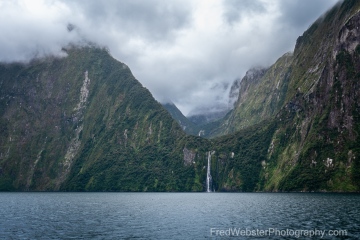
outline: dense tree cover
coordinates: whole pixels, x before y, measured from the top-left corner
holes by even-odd
[[[54,190],[71,191],[204,191],[208,151],[212,152],[211,164],[212,188],[217,191],[360,191],[360,109],[359,100],[360,55],[358,23],[360,18],[360,1],[347,0],[338,4],[323,17],[317,21],[299,38],[293,55],[285,55],[256,79],[247,78],[247,93],[239,97],[237,108],[225,116],[225,121],[217,121],[207,125],[206,130],[215,134],[222,133],[223,126],[231,134],[211,139],[186,135],[178,123],[170,115],[134,77],[126,65],[112,58],[107,50],[90,44],[82,47],[70,46],[63,49],[67,56],[62,58],[50,57],[34,60],[28,63],[0,64],[0,191]]]

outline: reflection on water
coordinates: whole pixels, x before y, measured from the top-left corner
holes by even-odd
[[[27,239],[69,238],[80,239],[118,239],[129,238],[152,239],[200,239],[212,237],[219,238],[228,236],[229,231],[235,232],[240,230],[255,231],[277,230],[278,234],[287,232],[287,238],[292,239],[296,238],[291,231],[300,230],[315,230],[327,231],[323,239],[331,239],[328,230],[346,230],[347,238],[360,237],[360,195],[352,194],[286,193],[139,193],[0,193],[0,238]],[[265,239],[280,237],[273,235],[265,235]],[[251,239],[257,239],[260,235],[252,235]],[[307,238],[303,235],[301,239]]]

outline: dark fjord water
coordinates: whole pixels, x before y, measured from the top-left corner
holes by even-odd
[[[353,239],[360,238],[360,195],[350,194],[317,194],[295,193],[0,193],[0,239],[134,239],[184,239],[225,238],[231,236],[235,238],[243,238],[247,236],[251,239],[277,239],[281,238],[292,239],[310,239],[310,234],[316,234],[312,238],[317,239],[321,238],[328,239],[336,238],[343,239]],[[325,231],[323,236],[321,231]],[[315,230],[319,232],[310,232]]]

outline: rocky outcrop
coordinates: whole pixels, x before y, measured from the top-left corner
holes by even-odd
[[[274,64],[268,68],[261,68],[261,67],[250,69],[243,78],[240,83],[238,98],[234,105],[233,111],[224,118],[216,129],[213,129],[210,135],[212,137],[226,134],[230,134],[247,127],[258,123],[265,119],[273,116],[280,110],[284,103],[285,96],[289,79],[290,66],[292,62],[292,53],[288,53],[283,56]]]
[[[0,190],[35,191],[73,190],[80,191],[92,190],[111,191],[119,190],[126,191],[166,191],[203,190],[200,184],[185,184],[195,164],[191,160],[191,166],[184,165],[182,148],[192,139],[182,140],[186,136],[168,113],[132,75],[128,67],[112,58],[107,51],[95,46],[85,47],[71,47],[64,49],[68,56],[60,59],[52,58],[35,60],[26,65],[20,64],[0,64],[0,149],[1,163]]]

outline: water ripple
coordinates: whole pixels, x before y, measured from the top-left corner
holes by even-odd
[[[293,230],[347,230],[347,236],[337,236],[342,239],[360,238],[360,195],[350,194],[269,193],[0,193],[0,239],[199,239],[228,237],[212,234],[211,229],[219,230],[238,229],[249,230],[266,230],[270,228],[284,231],[288,229]],[[281,236],[285,239],[297,239],[293,235]],[[269,235],[264,237],[278,240],[279,236]],[[258,236],[252,236],[251,239],[265,239]],[[335,236],[325,235],[325,239],[331,239]],[[304,235],[301,239],[307,239]]]

